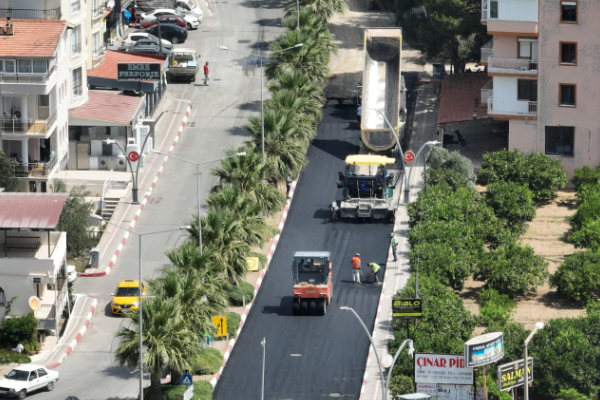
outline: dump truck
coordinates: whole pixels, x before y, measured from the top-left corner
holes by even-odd
[[[401,64],[402,32],[400,28],[367,28],[364,32],[364,41],[365,63],[362,84],[362,93],[360,97],[361,107],[361,139],[364,145],[368,150],[379,153],[391,150],[397,145],[396,140],[390,130],[390,124],[401,141],[404,131],[400,118],[400,114],[405,111],[404,97],[401,74]]]
[[[325,315],[332,298],[333,291],[332,286],[332,265],[330,259],[330,253],[325,251],[299,251],[294,254],[293,261],[293,315]]]
[[[339,180],[336,186],[342,190],[342,198],[331,203],[331,220],[335,222],[341,218],[356,218],[368,220],[383,220],[387,219],[393,221],[396,208],[393,201],[395,185],[400,176],[400,168],[396,163],[396,159],[380,155],[361,154],[348,156],[345,161],[345,172],[339,172]]]

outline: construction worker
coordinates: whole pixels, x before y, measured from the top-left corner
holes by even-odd
[[[391,242],[393,258],[393,261],[397,261],[397,252],[398,242],[392,232],[392,238]]]
[[[367,279],[367,280],[372,277],[376,278],[373,280],[378,284],[380,284],[380,282],[378,278],[378,274],[381,268],[377,263],[372,262],[368,264],[371,269],[372,272]]]
[[[360,276],[361,272],[361,262],[360,255],[361,254],[357,253],[356,254],[352,259],[353,277],[353,281],[356,283],[361,284]]]

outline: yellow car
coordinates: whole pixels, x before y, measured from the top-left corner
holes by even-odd
[[[121,315],[130,312],[139,308],[139,281],[135,280],[124,280],[119,283],[116,290],[116,293],[112,293],[113,299],[111,303],[111,309],[113,314]],[[142,283],[143,292],[143,296],[146,296],[147,292],[145,284]]]

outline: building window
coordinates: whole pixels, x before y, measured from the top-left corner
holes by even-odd
[[[6,296],[4,291],[1,287],[0,289],[0,306],[4,307],[5,305],[6,307]]]
[[[568,65],[577,65],[577,43],[573,42],[560,42],[560,63]]]
[[[48,70],[48,64],[46,60],[33,60],[33,72],[36,73],[46,73]]]
[[[545,126],[545,155],[573,156],[574,140],[575,127],[555,126]]]
[[[32,60],[18,60],[18,73],[32,73]]]
[[[79,25],[72,30],[72,54],[79,54],[81,51],[81,26]]]
[[[537,101],[537,80],[526,80],[518,79],[518,100],[533,101]]]
[[[566,23],[577,23],[578,12],[577,7],[577,1],[567,1],[563,0],[561,3],[561,22]]]
[[[0,60],[0,72],[12,74],[16,73],[15,72],[15,60]]]
[[[71,13],[75,13],[80,11],[81,9],[81,0],[71,0]]]
[[[559,84],[559,105],[562,106],[572,106],[572,107],[576,106],[576,85],[572,84]]]
[[[490,3],[490,18],[493,19],[497,19],[499,14],[498,5],[499,7],[498,1],[496,0],[491,0]]]
[[[81,67],[74,70],[73,71],[73,97],[77,97],[82,94],[82,69]]]

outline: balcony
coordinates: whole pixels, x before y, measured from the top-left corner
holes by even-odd
[[[53,289],[45,289],[43,297],[40,300],[40,310],[34,311],[34,315],[38,322],[38,329],[54,329],[58,320],[60,320],[63,311],[65,307],[68,296],[68,285],[65,278],[57,278]]]
[[[481,53],[480,62],[481,64],[486,65],[488,64],[488,59],[493,56],[493,46],[494,42],[492,38],[491,40],[486,43],[481,49]]]
[[[482,5],[481,22],[487,25],[488,34],[518,34],[525,37],[537,37],[538,33],[538,0],[482,0]]]
[[[0,9],[0,18],[4,19],[8,17],[12,18],[27,19],[37,19],[58,20],[60,17],[60,8],[51,9],[45,10],[17,9],[11,8],[13,9]]]
[[[14,170],[14,176],[18,178],[27,178],[32,179],[38,178],[47,179],[56,167],[58,157],[54,156],[47,162],[20,163],[13,164]]]
[[[512,117],[537,117],[537,101],[502,100],[497,100],[492,97],[488,97],[488,115],[508,118]]]
[[[21,119],[14,117],[10,119],[0,119],[0,130],[3,135],[24,135],[43,136],[50,135],[55,124],[57,116],[56,108],[46,119],[33,120]]]
[[[518,59],[503,59],[491,57],[488,60],[488,72],[490,75],[497,74],[505,74],[522,76],[537,76],[538,72],[538,60]]]
[[[38,73],[34,72],[26,73],[12,72],[0,71],[0,83],[9,84],[21,83],[22,84],[45,84],[50,79],[51,75],[55,72],[56,68],[56,64],[54,64],[45,72],[40,72]]]
[[[92,9],[92,13],[91,13],[93,21],[94,20],[100,19],[103,16],[106,9],[107,8],[103,5],[93,4]]]
[[[488,106],[489,100],[492,97],[493,93],[493,79],[481,88],[481,104],[486,107]]]

